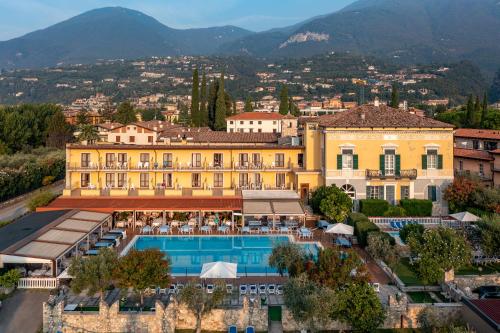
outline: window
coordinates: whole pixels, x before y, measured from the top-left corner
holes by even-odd
[[[199,173],[193,173],[192,176],[192,186],[193,188],[197,188],[201,187],[201,174]]]
[[[459,170],[462,171],[463,171],[463,162],[461,159],[459,162]]]
[[[233,121],[228,122],[232,125],[233,123]]]
[[[200,168],[201,166],[201,154],[199,153],[192,153],[192,155],[191,166],[195,168]]]
[[[148,143],[153,143],[153,136],[148,136]]]
[[[479,165],[479,174],[480,176],[484,176],[484,166],[481,162]]]
[[[258,133],[262,133],[262,129],[259,128],[258,131]]]
[[[276,153],[275,156],[275,166],[281,168],[285,167],[284,166],[284,154],[282,153]]]
[[[144,163],[143,164],[147,162],[149,162],[149,153],[141,153],[140,156],[140,162]]]
[[[120,141],[120,136],[116,136],[115,141],[115,142],[119,143]]]
[[[341,190],[348,195],[351,199],[355,199],[356,195],[356,192],[354,186],[350,184],[346,184],[341,187]]]
[[[218,168],[222,168],[223,166],[223,154],[221,153],[214,153],[213,158],[213,166]]]
[[[256,188],[260,188],[260,187],[262,184],[261,177],[260,173],[255,173],[254,176],[254,184]]]
[[[298,167],[302,168],[303,166],[304,168],[304,157],[303,153],[299,153],[298,156]]]
[[[135,136],[130,136],[129,139],[130,144],[131,143],[135,143]]]
[[[128,160],[127,153],[118,153],[118,163],[122,165],[124,165]]]
[[[81,176],[81,187],[84,188],[89,187],[90,183],[90,173],[82,173]]]
[[[171,168],[173,166],[173,162],[172,153],[164,153],[163,156],[163,168]]]
[[[118,173],[117,176],[118,180],[117,185],[119,188],[122,188],[126,187],[126,173]]]
[[[472,141],[473,149],[477,149],[475,150],[479,149],[480,145],[479,146],[479,142],[478,140],[474,140]]]
[[[223,186],[223,173],[214,173],[214,182],[213,186],[216,188],[222,188]]]
[[[258,125],[262,125],[262,121],[258,121]]]
[[[428,199],[432,201],[433,202],[437,201],[437,187],[435,185],[432,185],[428,186]]]
[[[111,188],[115,187],[115,182],[114,173],[106,173],[105,177],[106,179],[106,187]]]
[[[351,149],[343,149],[342,152],[342,169],[346,169],[350,170],[353,169],[353,150]]]
[[[408,186],[401,186],[401,200],[408,199],[410,198],[410,187]]]
[[[90,166],[90,153],[82,153],[81,156],[81,166],[82,168],[86,168]]]
[[[385,171],[384,174],[387,175],[394,175],[395,173],[395,150],[391,149],[387,149],[389,150],[385,150],[385,163],[384,167]]]
[[[163,181],[162,185],[167,188],[172,188],[173,186],[172,177],[172,173],[164,173],[163,176]]]
[[[113,153],[106,153],[106,168],[110,168],[114,167],[115,163],[115,154]]]
[[[384,199],[384,187],[382,186],[367,186],[366,192],[367,194],[367,198],[370,199]]]
[[[253,121],[249,121],[250,125],[253,125]]]
[[[427,150],[427,169],[437,169],[438,157],[437,152],[438,151],[434,149],[431,149]]]
[[[140,173],[140,187],[143,188],[149,188],[149,173]]]
[[[248,166],[248,154],[246,153],[240,153],[239,156],[239,162],[240,166],[244,167]]]
[[[248,174],[246,173],[240,173],[239,176],[239,185],[240,187],[244,187],[248,186]]]
[[[231,127],[230,132],[231,133],[235,132],[234,131]]]
[[[260,167],[261,163],[261,158],[259,153],[253,153],[252,156],[252,163],[254,167]]]
[[[253,133],[253,128],[250,128],[249,131],[249,133]]]
[[[285,174],[283,173],[277,173],[276,176],[276,186],[277,188],[281,188],[285,187]]]
[[[244,121],[240,121],[240,124],[244,124]]]
[[[277,129],[273,128],[273,133],[277,133]]]

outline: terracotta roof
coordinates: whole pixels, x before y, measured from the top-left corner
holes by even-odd
[[[184,132],[180,137],[185,136],[188,142],[201,143],[278,143],[278,135],[274,133],[242,133],[238,132],[232,133],[220,131],[202,131],[198,132]]]
[[[171,128],[177,128],[181,126],[177,125],[174,125],[167,121],[156,120],[153,120],[149,121],[144,121],[133,123],[135,125],[152,130],[153,131],[160,131]]]
[[[369,127],[390,128],[453,128],[453,125],[429,118],[416,115],[400,109],[392,108],[384,105],[378,106],[368,105],[364,105],[349,110],[330,115],[326,115],[318,117],[319,125],[324,127],[347,128],[365,128]]]
[[[468,300],[463,303],[470,305],[477,311],[479,311],[482,315],[487,317],[492,325],[496,325],[495,329],[500,329],[500,299],[476,299],[472,300]]]
[[[96,126],[104,128],[108,130],[110,130],[116,128],[124,126],[120,123],[116,122],[108,122],[110,123],[105,123],[97,124]]]
[[[467,158],[472,159],[485,160],[490,161],[494,160],[487,151],[477,150],[472,149],[454,148],[454,157]]]
[[[162,131],[161,133],[161,137],[174,137],[185,134],[189,133],[204,132],[208,132],[213,131],[208,127],[182,127],[178,126],[180,127],[174,127],[168,128]]]
[[[280,120],[284,118],[284,116],[276,112],[245,112],[229,117],[227,117],[226,120]]]
[[[115,198],[97,197],[71,198],[59,197],[48,205],[36,210],[39,211],[45,211],[67,209],[78,209],[95,211],[108,213],[119,210],[178,210],[212,210],[216,211],[235,210],[242,210],[242,197],[164,197],[160,198],[156,197],[137,197]]]
[[[460,128],[462,129],[457,129],[454,134],[455,137],[471,138],[484,139],[496,140],[500,140],[500,130],[496,130],[476,129],[472,129]]]

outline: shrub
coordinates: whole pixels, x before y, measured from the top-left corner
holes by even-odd
[[[387,217],[399,217],[406,216],[406,212],[405,209],[399,206],[390,206],[386,212],[384,212],[384,216]]]
[[[21,277],[20,273],[19,271],[15,269],[11,269],[4,274],[0,276],[0,286],[4,287],[5,288],[10,288],[14,287]]]
[[[45,186],[49,185],[53,183],[55,178],[54,176],[45,176],[42,181],[42,185]]]
[[[372,232],[377,232],[381,230],[372,222],[370,221],[360,221],[355,224],[355,234],[357,237],[359,245],[366,246],[367,242],[368,234]]]
[[[42,207],[47,205],[57,197],[58,196],[49,191],[43,191],[31,198],[29,202],[28,203],[28,207],[30,211],[35,211],[37,207]]]
[[[401,206],[406,212],[407,216],[422,217],[428,216],[432,216],[432,201],[428,200],[416,199],[405,199],[400,201]]]
[[[364,200],[360,200],[360,208],[362,213],[368,216],[384,216],[384,214],[389,208],[389,204],[387,201],[380,199],[362,199]]]
[[[348,216],[347,223],[348,224],[352,226],[355,226],[356,223],[362,221],[369,221],[368,217],[365,215],[361,213],[353,212]]]
[[[413,224],[408,224],[406,225],[400,230],[399,235],[402,241],[406,243],[408,236],[413,233],[417,238],[421,237],[425,229],[423,225],[419,224],[417,224],[411,223]]]

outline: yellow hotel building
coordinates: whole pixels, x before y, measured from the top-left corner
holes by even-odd
[[[434,214],[445,214],[447,209],[440,193],[453,179],[453,126],[404,111],[383,106],[362,106],[340,113],[305,119],[299,137],[280,137],[273,133],[236,133],[216,132],[205,129],[186,129],[155,121],[108,127],[107,141],[88,144],[68,144],[67,150],[66,186],[62,197],[53,203],[53,207],[68,208],[69,203],[59,204],[66,199],[77,198],[88,199],[105,197],[118,200],[128,198],[166,198],[182,200],[225,198],[239,198],[243,189],[267,190],[286,189],[296,191],[304,200],[317,186],[335,184],[349,194],[353,199],[380,198],[393,202],[406,198],[431,199],[434,203]]]

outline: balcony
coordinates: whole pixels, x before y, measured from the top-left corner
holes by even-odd
[[[369,179],[416,179],[417,177],[417,170],[415,169],[401,170],[398,174],[394,173],[393,174],[389,174],[381,170],[377,170],[367,169],[366,172],[366,178]]]

